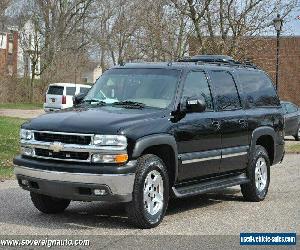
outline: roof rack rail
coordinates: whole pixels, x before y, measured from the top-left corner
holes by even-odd
[[[256,65],[252,64],[249,60],[247,60],[244,62],[240,62],[233,59],[232,57],[224,55],[194,55],[196,56],[189,57],[185,57],[181,59],[178,60],[178,62],[193,62],[197,64],[201,64],[205,63],[221,65],[230,65],[235,66],[246,67],[257,68]]]

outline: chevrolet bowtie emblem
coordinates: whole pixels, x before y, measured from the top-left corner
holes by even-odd
[[[64,148],[63,144],[60,142],[54,142],[50,144],[49,149],[53,151],[54,152],[59,152],[63,150]]]

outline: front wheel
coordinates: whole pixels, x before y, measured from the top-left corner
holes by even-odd
[[[126,209],[130,220],[138,227],[143,229],[156,227],[162,220],[165,214],[167,208],[169,197],[169,180],[167,171],[165,166],[163,162],[160,158],[155,155],[149,154],[143,156],[138,159],[135,182],[133,191],[132,196],[132,201],[128,203]]]
[[[270,162],[268,154],[264,147],[256,144],[255,151],[248,167],[248,176],[251,182],[241,185],[241,191],[245,200],[250,201],[254,201],[256,202],[264,200],[267,194],[270,181]]]

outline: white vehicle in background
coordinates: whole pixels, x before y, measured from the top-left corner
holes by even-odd
[[[47,90],[45,97],[44,109],[46,113],[47,112],[63,109],[68,108],[73,106],[73,96],[83,93],[87,93],[91,87],[92,86],[82,84],[68,83],[52,83],[54,84],[50,84]]]

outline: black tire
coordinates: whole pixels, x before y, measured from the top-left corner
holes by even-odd
[[[60,213],[64,211],[69,205],[70,204],[70,200],[56,198],[45,195],[40,194],[32,192],[30,192],[31,199],[34,205],[37,209],[43,213],[50,214]]]
[[[300,129],[300,125],[299,123],[298,128],[296,134],[294,136],[295,140],[298,141],[300,140],[300,132],[299,134]]]
[[[165,166],[163,162],[160,158],[155,155],[148,154],[140,157],[137,161],[137,165],[135,181],[132,196],[132,201],[126,205],[126,210],[129,218],[132,223],[139,228],[143,229],[156,227],[162,221],[166,211],[168,205],[169,197],[169,180],[167,171]],[[162,186],[163,186],[163,202],[161,207],[156,214],[152,215],[148,213],[146,204],[144,204],[144,188],[146,184],[145,181],[149,173],[154,173],[159,173],[159,174],[163,182]]]
[[[241,191],[245,200],[254,202],[258,202],[264,200],[267,194],[270,182],[270,162],[268,154],[265,148],[259,145],[255,145],[255,151],[251,160],[250,161],[248,168],[248,173],[247,174],[251,182],[244,184],[241,185]],[[256,178],[256,176],[258,176],[255,172],[256,168],[256,164],[260,165],[259,164],[258,162],[263,162],[263,158],[266,164],[266,172],[267,170],[266,177],[267,177],[264,188],[259,184],[260,180],[259,182],[258,180],[258,185],[261,189],[262,190],[259,190],[256,184],[257,183]],[[260,176],[261,181],[262,177],[263,176]],[[259,176],[257,179],[259,180]]]

